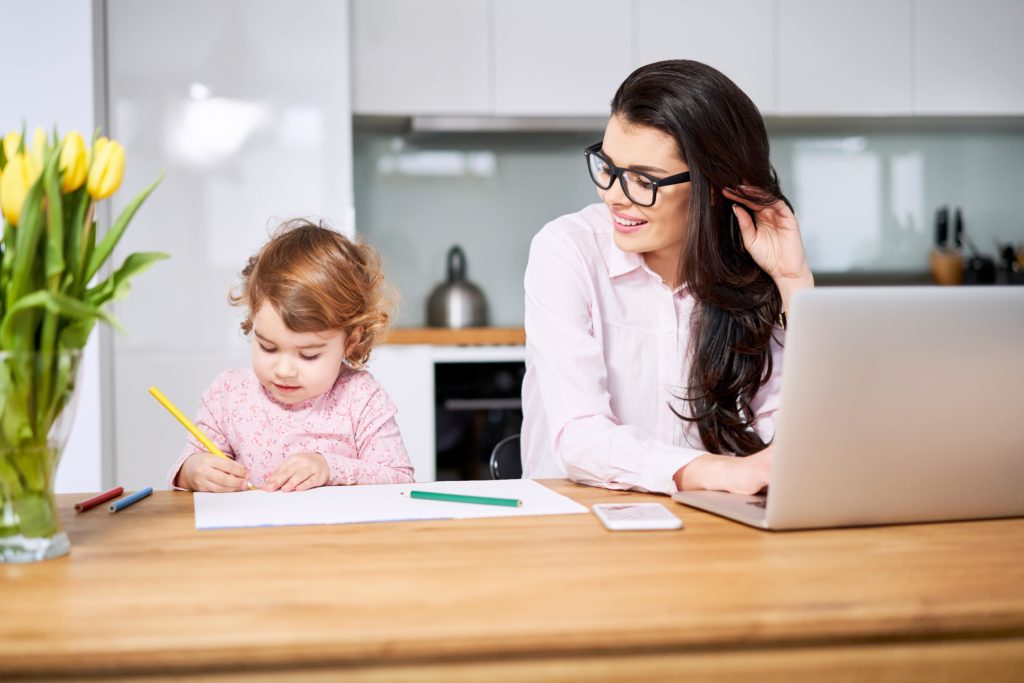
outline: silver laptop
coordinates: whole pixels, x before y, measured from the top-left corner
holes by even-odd
[[[1024,287],[950,287],[817,288],[798,292],[791,303],[784,352],[782,386],[768,496],[746,496],[710,491],[674,493],[676,501],[761,528],[779,530],[1024,516]]]

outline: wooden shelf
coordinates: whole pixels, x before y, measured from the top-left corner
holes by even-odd
[[[398,328],[391,330],[384,343],[388,344],[467,345],[477,346],[486,345],[525,345],[525,332],[523,328],[483,327],[457,329],[439,328]]]

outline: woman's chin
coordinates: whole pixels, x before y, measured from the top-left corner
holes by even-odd
[[[645,235],[641,232],[624,233],[615,229],[613,237],[614,243],[620,250],[631,253],[642,253],[651,249],[646,243]]]

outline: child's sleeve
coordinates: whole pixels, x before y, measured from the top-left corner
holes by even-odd
[[[233,458],[234,454],[222,426],[228,413],[225,402],[229,389],[226,374],[221,374],[201,397],[194,424],[202,432],[225,454]],[[169,471],[167,483],[167,488],[175,490],[187,490],[174,484],[183,463],[192,455],[206,450],[192,434],[185,429],[188,438],[187,443],[176,461]]]
[[[330,471],[329,485],[384,484],[409,483],[413,481],[413,467],[408,455],[395,418],[397,410],[393,402],[384,389],[367,373],[351,405],[356,458],[336,453],[321,453],[329,465]]]

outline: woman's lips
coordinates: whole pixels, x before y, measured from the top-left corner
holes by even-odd
[[[609,207],[608,210],[611,215],[611,224],[615,226],[615,231],[625,234],[631,234],[643,228],[647,225],[647,221],[642,218],[638,218],[624,213],[619,213]]]
[[[614,227],[617,232],[624,234],[633,234],[646,227],[648,221],[634,217],[618,213],[613,210],[610,211]]]

